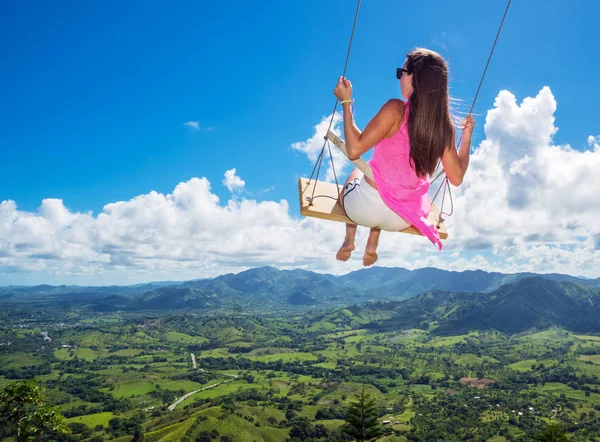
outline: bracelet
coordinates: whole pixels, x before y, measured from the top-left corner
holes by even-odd
[[[352,103],[352,101],[350,98],[349,100],[345,100],[341,101],[341,103],[342,105],[346,103]]]

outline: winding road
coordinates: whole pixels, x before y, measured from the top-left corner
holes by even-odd
[[[168,407],[169,411],[173,411],[176,407],[178,405],[183,401],[192,395],[199,392],[230,382],[238,378],[240,376],[236,375],[227,373],[219,373],[219,374],[232,377],[232,379],[226,380],[222,382],[213,384],[194,391],[188,393],[184,395],[175,402]],[[195,366],[195,360],[194,363]]]

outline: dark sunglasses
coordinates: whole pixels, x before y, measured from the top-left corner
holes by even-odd
[[[398,80],[400,80],[402,76],[402,73],[405,72],[409,75],[413,73],[409,71],[409,70],[401,68],[397,68],[396,75]]]

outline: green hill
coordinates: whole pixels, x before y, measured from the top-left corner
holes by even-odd
[[[543,329],[553,326],[563,327],[578,332],[593,332],[600,331],[600,291],[570,282],[553,281],[539,277],[531,277],[506,285],[490,293],[430,291],[402,302],[387,304],[394,312],[394,316],[384,321],[372,322],[370,326],[385,329],[398,329],[422,326],[426,324],[434,324],[434,333],[439,334],[459,334],[474,330],[496,330],[507,333],[517,333],[532,329]],[[383,309],[384,304],[373,308]]]

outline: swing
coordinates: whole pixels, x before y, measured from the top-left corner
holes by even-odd
[[[350,224],[356,224],[347,217],[344,210],[339,201],[339,197],[342,187],[338,182],[331,152],[330,142],[334,144],[352,163],[368,177],[373,179],[372,171],[368,163],[361,158],[352,160],[348,156],[345,143],[331,131],[333,120],[339,100],[336,99],[325,141],[309,178],[300,177],[298,183],[300,210],[301,215],[325,220]],[[448,235],[442,214],[451,216],[453,212],[453,205],[448,178],[445,177],[439,187],[431,201],[431,208],[428,219],[435,227],[441,239],[447,239]],[[324,150],[327,145],[332,169],[334,175],[335,183],[318,181]],[[469,113],[471,114],[481,87],[512,0],[508,0],[507,6],[474,98]],[[342,76],[345,76],[361,0],[358,0],[347,56]],[[448,191],[452,208],[449,214],[443,212],[446,191]],[[411,226],[398,232],[424,236],[417,228]],[[444,189],[440,211],[434,203],[442,186]],[[430,183],[434,183],[440,176],[446,174],[442,169]],[[460,146],[462,135],[457,144]],[[316,179],[312,181],[316,170]]]
[[[304,216],[313,217],[332,221],[343,222],[349,224],[355,224],[346,215],[344,210],[339,202],[339,195],[342,187],[337,183],[320,182],[301,177],[298,182],[299,190],[301,213]],[[446,239],[448,235],[445,226],[441,221],[438,225],[435,220],[439,221],[440,215],[436,206],[432,204],[428,219],[435,225],[441,238]],[[373,179],[372,171],[370,167],[362,158],[350,161],[369,178]],[[348,157],[344,142],[332,132],[330,130],[325,138],[330,141],[344,153]],[[412,225],[400,232],[422,235],[420,231]],[[303,197],[304,193],[308,191],[313,194],[318,190],[317,196],[311,197]]]

